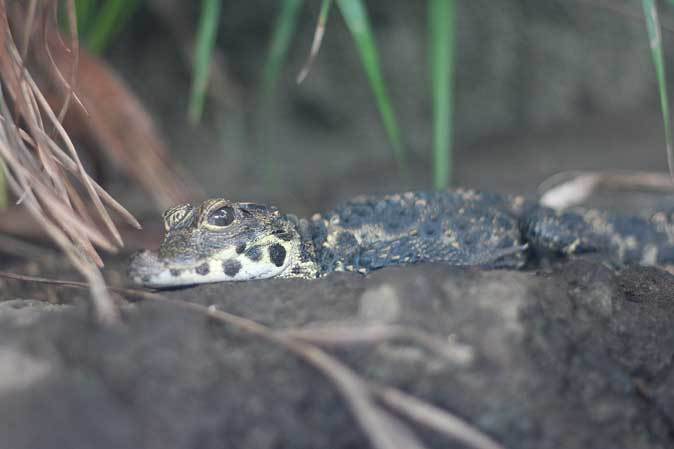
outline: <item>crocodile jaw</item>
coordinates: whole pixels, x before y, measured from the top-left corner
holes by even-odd
[[[280,266],[270,263],[251,262],[250,260],[234,253],[230,254],[223,251],[218,257],[212,257],[207,260],[202,260],[178,265],[173,261],[160,258],[156,252],[148,250],[138,251],[133,255],[129,264],[128,274],[130,279],[136,284],[153,288],[164,288],[225,281],[240,281],[278,277],[290,266],[290,258],[286,258],[285,263]]]

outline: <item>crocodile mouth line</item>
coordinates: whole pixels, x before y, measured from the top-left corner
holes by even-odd
[[[178,263],[174,260],[162,259],[156,251],[142,250],[133,255],[129,264],[128,276],[134,283],[154,288],[161,288],[226,281],[242,281],[267,278],[277,276],[287,268],[287,264],[278,266],[262,263],[253,262],[242,256],[233,255],[226,251],[221,254],[222,257],[215,257],[193,260],[188,263]]]

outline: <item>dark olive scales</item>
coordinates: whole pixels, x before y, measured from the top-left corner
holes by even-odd
[[[425,262],[442,262],[454,265],[481,265],[495,267],[521,267],[526,259],[523,249],[524,242],[520,233],[517,213],[517,199],[510,200],[500,196],[469,191],[456,191],[440,193],[412,193],[391,195],[379,197],[365,196],[357,198],[319,217],[314,217],[309,225],[318,263],[322,272],[341,270],[366,272],[391,265]]]
[[[389,266],[430,262],[490,268],[519,268],[542,257],[562,257],[575,254],[594,253],[615,264],[674,265],[674,229],[672,215],[660,211],[651,219],[613,214],[592,209],[578,212],[557,212],[515,196],[504,196],[467,190],[428,193],[424,192],[358,197],[328,212],[305,219],[279,214],[275,208],[249,203],[238,203],[220,199],[207,200],[197,207],[187,204],[174,207],[165,213],[166,236],[158,252],[144,251],[135,256],[128,271],[136,283],[152,286],[183,285],[191,283],[283,277],[316,278],[334,271],[354,271],[363,273]],[[214,270],[220,263],[222,270]]]
[[[311,220],[309,227],[321,272],[344,270],[365,272],[392,265],[425,262],[441,262],[453,265],[477,265],[490,268],[519,268],[541,256],[554,257],[585,253],[596,253],[616,264],[650,264],[665,265],[674,263],[674,225],[661,218],[658,223],[639,217],[611,214],[593,209],[577,212],[557,212],[515,196],[511,197],[465,190],[448,192],[395,194],[384,196],[362,196]]]

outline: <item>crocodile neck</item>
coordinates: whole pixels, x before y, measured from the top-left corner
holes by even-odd
[[[292,267],[288,277],[316,278],[335,271],[352,270],[355,256],[359,251],[359,246],[353,237],[349,239],[328,231],[328,221],[318,213],[308,219],[304,218],[299,219],[293,215],[287,215],[282,218],[290,222],[297,233],[299,241],[297,252],[294,256],[300,262]]]
[[[296,243],[292,247],[290,256],[292,261],[292,266],[284,273],[278,277],[287,278],[292,278],[313,279],[324,275],[328,272],[322,269],[319,262],[320,258],[317,254],[317,248],[312,237],[312,225],[310,221],[305,219],[300,219],[294,215],[288,214],[279,218],[291,232]]]

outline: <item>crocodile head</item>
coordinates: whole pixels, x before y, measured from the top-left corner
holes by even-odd
[[[292,216],[281,216],[276,208],[250,203],[238,203],[219,198],[206,200],[196,207],[191,204],[182,204],[169,209],[163,215],[166,234],[158,251],[143,250],[133,255],[129,268],[129,276],[135,283],[150,287],[169,287],[211,282],[236,281],[277,277],[285,278],[294,277],[309,278],[317,276],[316,264],[308,255],[299,233],[297,219]]]

